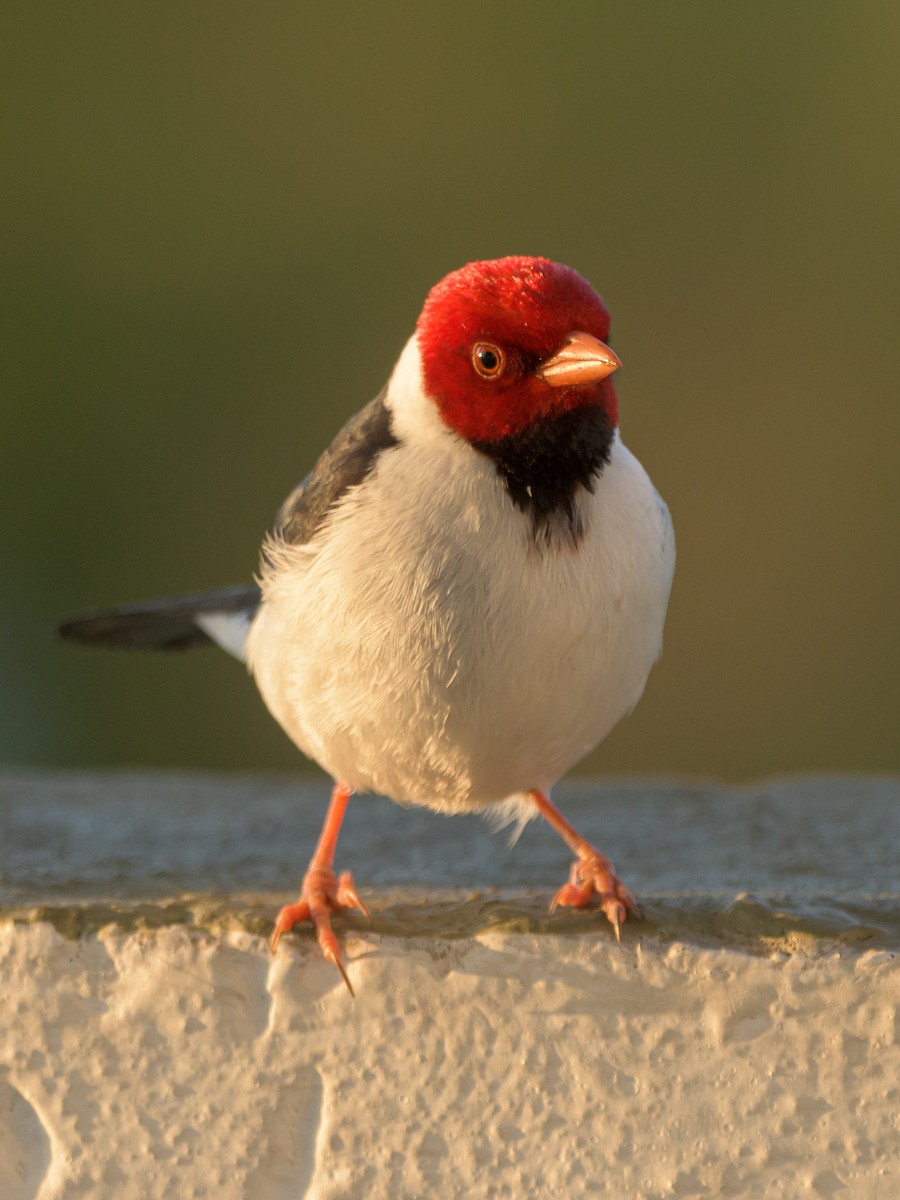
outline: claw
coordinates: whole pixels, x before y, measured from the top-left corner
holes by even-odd
[[[338,959],[334,963],[341,975],[352,998],[355,998],[355,993],[346,970],[342,961]]]

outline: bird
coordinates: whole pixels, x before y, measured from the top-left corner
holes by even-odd
[[[296,900],[279,911],[270,942],[272,953],[295,924],[311,921],[322,952],[353,991],[331,915],[353,908],[369,913],[350,872],[334,870],[338,835],[351,795],[373,793],[447,814],[482,811],[508,821],[544,817],[575,858],[550,907],[599,905],[619,940],[624,921],[641,916],[636,900],[606,857],[572,827],[550,798],[554,785],[634,708],[659,655],[675,560],[673,525],[666,504],[619,434],[618,401],[611,377],[622,364],[609,345],[610,314],[596,291],[577,271],[547,258],[518,255],[468,263],[434,285],[384,389],[344,426],[280,509],[264,542],[254,583],[95,612],[61,624],[62,637],[94,645],[174,650],[215,643],[246,663],[270,712],[299,749],[331,775],[334,785],[320,837]]]

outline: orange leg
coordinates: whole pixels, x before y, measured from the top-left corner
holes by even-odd
[[[329,807],[316,849],[302,883],[300,895],[296,903],[284,906],[278,914],[270,944],[274,954],[282,934],[291,930],[295,923],[308,920],[312,921],[323,956],[337,967],[352,995],[353,989],[343,964],[340,944],[332,929],[330,914],[350,908],[358,908],[369,918],[369,910],[359,895],[351,874],[345,871],[338,877],[334,874],[333,865],[336,845],[350,795],[350,788],[342,782],[336,782]]]
[[[617,941],[621,941],[620,929],[629,913],[640,920],[640,912],[634,896],[616,877],[612,863],[579,835],[545,794],[534,789],[530,794],[539,812],[566,843],[577,857],[571,869],[569,882],[558,891],[551,904],[551,912],[559,905],[588,906],[597,895],[602,910],[614,928]]]

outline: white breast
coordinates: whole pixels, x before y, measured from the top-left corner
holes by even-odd
[[[374,472],[345,499],[308,547],[285,547],[263,585],[264,602],[248,636],[247,659],[269,708],[295,742],[333,776],[359,789],[449,812],[477,808],[532,788],[547,790],[637,703],[658,652],[674,562],[674,540],[668,512],[639,463],[617,439],[594,494],[579,497],[587,533],[575,551],[563,542],[539,552],[530,534],[530,519],[511,503],[491,462],[445,429],[436,415],[411,414],[412,400],[392,384],[400,445],[381,454]]]

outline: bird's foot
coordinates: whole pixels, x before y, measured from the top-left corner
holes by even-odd
[[[572,866],[568,883],[557,892],[550,906],[551,913],[557,906],[585,907],[592,903],[595,897],[599,897],[599,906],[614,929],[617,941],[621,941],[621,927],[629,914],[640,920],[640,910],[632,893],[615,875],[612,863],[586,842]]]
[[[325,958],[336,966],[353,996],[353,989],[343,963],[341,945],[331,926],[331,914],[353,908],[358,909],[371,921],[369,909],[360,896],[350,872],[344,872],[338,877],[330,867],[313,864],[304,877],[300,895],[295,903],[284,906],[278,914],[270,944],[273,954],[282,935],[291,930],[297,922],[309,920],[314,926],[319,945]]]

